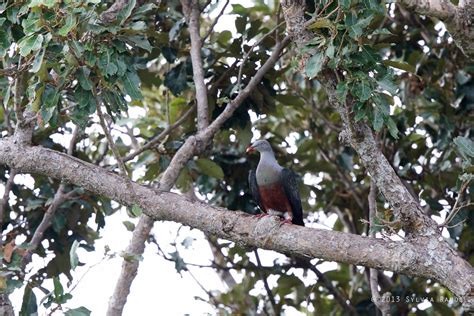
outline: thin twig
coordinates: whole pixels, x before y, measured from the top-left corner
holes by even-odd
[[[208,31],[204,37],[202,39],[202,44],[204,44],[204,43],[208,37],[209,37],[213,30],[215,26],[221,17],[224,13],[224,12],[230,1],[231,0],[226,0],[226,2],[216,18],[215,19],[211,25]]]
[[[0,203],[0,231],[3,226],[3,221],[5,214],[5,212],[8,206],[9,196],[9,194],[13,187],[14,183],[14,179],[17,173],[16,169],[11,168],[10,170],[9,177],[5,185],[4,189],[4,193]],[[0,237],[0,245],[2,244],[2,240]]]
[[[183,7],[183,12],[186,18],[190,35],[191,44],[191,48],[190,52],[192,64],[196,95],[197,107],[197,123],[198,131],[204,130],[209,124],[208,101],[207,93],[208,93],[204,78],[205,74],[201,55],[202,41],[200,35],[200,25],[199,21],[200,17],[199,0],[180,0]]]
[[[124,177],[128,177],[128,173],[125,166],[123,159],[120,156],[120,154],[111,135],[108,127],[105,121],[101,108],[101,102],[100,98],[96,98],[97,100],[97,106],[96,106],[100,124],[107,139],[108,143],[115,158],[119,167],[120,172]]]
[[[279,313],[279,309],[277,304],[276,303],[274,295],[268,283],[267,278],[263,273],[263,272],[259,270],[258,273],[260,277],[263,282],[264,286],[273,309],[274,315],[278,315]],[[254,252],[256,259],[258,268],[261,268],[262,266],[261,262],[257,249],[255,249]]]
[[[165,137],[175,129],[181,125],[196,109],[196,105],[195,104],[185,112],[176,122],[171,125],[167,127],[159,134],[153,138],[143,146],[139,149],[123,158],[122,159],[123,163],[133,159],[138,155],[151,148],[155,146]]]
[[[275,31],[281,26],[287,22],[283,21],[277,25],[264,35],[264,36],[254,43],[245,55],[239,68],[237,85],[239,93],[241,90],[241,83],[243,68],[248,58],[252,52],[254,48],[260,44],[264,39]]]
[[[461,184],[461,186],[458,195],[458,197],[454,205],[452,210],[446,218],[444,222],[440,225],[441,227],[445,226],[451,222],[461,209],[465,207],[466,206],[458,206],[464,198],[464,193],[468,186],[471,181],[470,179],[465,181]]]
[[[350,315],[358,315],[354,307],[348,300],[343,293],[336,288],[332,283],[316,266],[312,264],[308,261],[301,261],[305,263],[305,267],[312,271],[317,277],[319,282],[321,282],[328,291],[333,295],[335,299],[344,310]]]

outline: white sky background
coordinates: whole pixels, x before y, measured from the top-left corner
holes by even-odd
[[[188,314],[192,315],[215,314],[214,309],[207,303],[194,297],[200,297],[207,301],[207,295],[187,272],[183,271],[181,275],[176,272],[173,262],[167,261],[157,254],[157,247],[148,243],[144,255],[144,259],[140,264],[138,274],[134,281],[124,311],[124,315],[179,315]],[[78,249],[79,261],[87,265],[79,267],[73,272],[74,279],[72,286],[82,279],[72,293],[73,297],[65,306],[71,308],[84,306],[91,310],[93,315],[105,315],[109,298],[112,293],[121,270],[122,260],[120,256],[101,262],[105,246],[110,247],[112,253],[120,254],[127,246],[132,235],[125,227],[122,222],[127,220],[136,223],[138,219],[130,219],[124,210],[120,210],[113,215],[106,218],[106,227],[100,231],[101,238],[95,242],[96,252],[86,252],[83,248]],[[179,238],[175,240],[180,224],[171,222],[156,222],[153,231],[160,246],[166,254],[175,250],[170,244],[176,241],[178,245],[188,236],[196,239],[189,249],[178,246],[180,253],[186,262],[208,265],[212,259],[212,254],[202,232],[185,227],[181,227]],[[224,291],[225,287],[213,269],[192,267],[188,266],[192,273],[208,291]],[[236,16],[224,16],[215,27],[217,31],[228,30],[235,32],[234,20]],[[334,213],[329,218],[322,214],[318,214],[318,223],[311,226],[326,229],[333,227],[337,217]],[[276,256],[285,259],[284,256],[269,251],[259,250],[263,265],[271,265]],[[14,292],[11,296],[17,314],[21,308],[23,288]],[[15,180],[16,183],[23,183],[31,186],[33,179],[29,176],[18,175]],[[44,259],[34,256],[32,266],[43,267],[51,258]],[[317,267],[323,272],[333,269],[337,266],[333,263],[325,263]],[[67,145],[69,137],[54,137],[55,141]],[[252,1],[233,1],[229,4],[239,4],[249,7]],[[306,284],[314,284],[315,278],[311,275],[302,281]],[[303,315],[293,309],[285,311],[287,315]],[[45,296],[41,291],[35,290],[38,302]],[[66,290],[66,277],[61,275],[61,281]],[[213,11],[216,16],[224,2],[220,3],[218,8]],[[278,280],[274,277],[269,279],[270,284],[274,284]],[[52,281],[44,285],[53,290]],[[45,315],[45,309],[40,306],[40,315]],[[0,183],[0,196],[5,188]],[[434,219],[441,223],[446,214],[441,218]],[[229,5],[226,12],[230,12],[233,6]],[[320,182],[314,176],[310,181]],[[234,274],[238,282],[242,277]],[[254,139],[259,136],[257,130],[254,134]],[[92,219],[89,225],[96,227]],[[258,119],[253,113],[252,121]],[[260,281],[260,291],[264,291]],[[294,139],[289,139],[290,143],[294,143]],[[305,175],[305,182],[309,181]],[[54,315],[63,314],[59,312]]]

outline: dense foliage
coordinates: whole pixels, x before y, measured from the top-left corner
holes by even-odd
[[[247,171],[256,166],[257,158],[245,156],[245,148],[256,134],[268,139],[275,148],[279,162],[299,173],[306,224],[310,226],[326,216],[338,215],[333,229],[358,234],[369,234],[367,196],[371,180],[353,150],[337,141],[342,122],[316,78],[321,71],[335,71],[339,76],[338,90],[341,101],[349,94],[357,101],[352,110],[356,120],[365,120],[373,127],[385,155],[411,192],[420,200],[426,213],[443,221],[461,194],[456,216],[447,224],[444,234],[470,263],[474,264],[474,216],[467,192],[471,192],[474,152],[472,124],[474,105],[474,64],[461,54],[440,22],[414,14],[393,3],[388,4],[378,1],[324,1],[308,3],[308,28],[315,36],[302,53],[289,49],[217,134],[207,154],[187,162],[175,186],[183,193],[193,188],[210,204],[251,213],[259,212],[247,190]],[[119,170],[94,114],[101,104],[109,122],[117,131],[114,135],[120,155],[125,158],[177,120],[195,104],[188,29],[180,5],[174,1],[162,1],[157,4],[130,1],[111,22],[100,16],[113,3],[109,1],[40,0],[22,1],[7,0],[0,4],[0,125],[2,137],[7,136],[15,123],[15,107],[26,107],[36,113],[35,144],[65,152],[67,148],[54,141],[56,135],[69,135],[77,125],[80,130],[74,156],[109,169]],[[108,216],[116,211],[111,201],[68,184],[63,187],[72,197],[60,205],[42,239],[49,241],[32,250],[29,243],[60,186],[60,182],[43,176],[34,175],[34,191],[24,185],[14,184],[11,192],[14,196],[1,219],[3,235],[3,263],[0,276],[0,290],[9,294],[26,283],[22,314],[31,314],[42,303],[44,307],[66,305],[71,295],[64,292],[58,277],[63,274],[71,278],[70,271],[78,265],[77,246],[92,251]],[[243,273],[243,281],[210,301],[222,314],[265,310],[269,301],[278,312],[290,307],[320,315],[342,312],[342,307],[334,298],[334,286],[361,315],[375,314],[365,269],[338,263],[336,269],[322,273],[316,269],[305,273],[316,273],[320,281],[308,285],[287,261],[276,260],[271,269],[260,269],[251,250],[221,241],[217,245],[226,255],[224,264]],[[233,25],[218,23],[225,29],[218,31],[212,23],[222,8],[221,0],[202,4],[201,34],[204,38],[202,51],[211,117],[215,118],[247,83],[285,35],[285,27],[278,1],[257,1],[250,7],[231,2],[221,21],[234,19]],[[436,282],[386,273],[380,280],[381,289],[401,297],[430,297],[434,299],[429,308],[420,311],[418,302],[399,301],[392,304],[393,314],[454,315],[459,305],[455,300],[440,303],[440,298],[454,298]],[[125,163],[138,182],[149,184],[158,179],[186,138],[196,132],[194,113],[152,148]],[[372,229],[385,236],[403,235],[387,208],[383,196],[378,196],[379,217]],[[34,267],[34,273],[25,278],[23,259],[29,250],[38,256],[51,258],[44,267]],[[277,280],[269,291],[254,291],[270,275],[275,275]],[[186,260],[176,252],[171,255],[179,272],[186,269]],[[0,178],[5,184],[12,171],[0,165]],[[298,64],[299,53],[311,54],[303,70]],[[46,297],[36,298],[32,288],[41,288]],[[54,288],[44,288],[44,279],[54,279]],[[140,215],[139,208],[129,208],[131,218]],[[74,315],[88,314],[86,308],[79,308]],[[21,84],[26,87],[23,95],[16,95]],[[14,252],[15,240],[25,240]]]

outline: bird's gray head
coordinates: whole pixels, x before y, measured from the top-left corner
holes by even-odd
[[[269,142],[265,140],[257,140],[247,148],[246,152],[249,153],[256,151],[261,152],[259,153],[268,152],[273,152],[273,151]]]

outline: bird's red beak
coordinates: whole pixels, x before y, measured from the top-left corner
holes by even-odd
[[[251,146],[249,146],[248,148],[247,146],[246,152],[247,154],[251,153],[255,151],[255,148]]]

